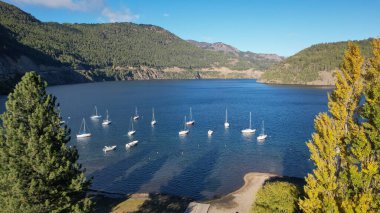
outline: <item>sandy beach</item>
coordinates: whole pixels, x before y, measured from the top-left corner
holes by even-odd
[[[244,177],[245,184],[239,189],[219,199],[215,200],[209,201],[210,207],[208,211],[209,213],[224,212],[228,213],[233,212],[237,212],[242,213],[249,212],[254,201],[256,197],[256,194],[261,187],[267,179],[271,177],[275,177],[276,175],[268,173],[262,173],[250,172],[252,173],[247,173]]]

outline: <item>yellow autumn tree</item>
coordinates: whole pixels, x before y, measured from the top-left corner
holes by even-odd
[[[312,173],[307,176],[305,190],[306,197],[300,201],[300,208],[306,212],[351,212],[351,209],[361,208],[361,205],[352,204],[353,200],[364,199],[363,203],[367,203],[369,199],[364,196],[357,197],[357,192],[362,190],[357,183],[360,182],[358,175],[361,171],[358,151],[368,143],[365,136],[364,129],[359,123],[358,115],[359,105],[363,90],[363,67],[364,59],[361,54],[358,46],[349,41],[348,48],[345,52],[341,70],[336,72],[336,76],[335,89],[329,97],[328,108],[329,106],[329,114],[325,113],[318,115],[315,121],[315,127],[316,131],[307,145],[311,153],[311,160],[314,162],[315,168]]]

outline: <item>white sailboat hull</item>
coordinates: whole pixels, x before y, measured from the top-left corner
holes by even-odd
[[[179,132],[179,135],[187,135],[189,132],[189,130],[183,130]]]
[[[151,125],[155,125],[157,123],[154,119],[152,122],[151,120]]]
[[[136,131],[132,130],[134,131],[129,131],[128,134],[128,136],[134,135]]]
[[[265,140],[267,137],[267,135],[263,134],[265,135],[259,135],[257,138],[257,140]]]
[[[134,115],[133,120],[137,120],[141,117],[138,116],[135,116]]]
[[[136,145],[137,145],[138,141],[136,140],[134,141],[133,141],[129,143],[128,143],[125,145],[127,149],[128,149]]]
[[[109,125],[113,122],[109,120],[108,120],[104,120],[102,123],[102,125]]]
[[[212,130],[208,130],[208,134],[210,137],[213,133],[213,131]]]
[[[186,125],[192,125],[196,122],[194,121],[195,120],[186,122]]]
[[[99,119],[103,116],[99,115],[94,115],[89,118],[93,119]]]
[[[104,152],[112,151],[113,150],[116,148],[116,145],[112,146],[105,146],[103,149]]]
[[[227,122],[225,122],[224,125],[225,128],[229,128],[230,124]]]
[[[84,138],[92,136],[91,135],[91,133],[85,133],[81,134],[77,134],[76,137],[79,138]]]
[[[255,133],[256,130],[254,129],[248,129],[250,128],[241,130],[242,133]]]

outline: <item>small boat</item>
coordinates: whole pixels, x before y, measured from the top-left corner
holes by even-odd
[[[114,146],[105,146],[103,149],[104,152],[113,151],[116,147],[116,145],[112,145]]]
[[[195,122],[195,120],[193,120],[192,113],[192,109],[190,106],[190,117],[189,121],[186,122],[186,125],[193,125]]]
[[[60,120],[59,124],[61,125],[66,123],[64,122],[66,121],[62,120],[61,115],[60,108],[58,108],[59,112],[58,116]]]
[[[152,112],[152,118],[151,125],[154,126],[157,122],[155,118],[155,112],[153,107]]]
[[[225,121],[224,126],[225,128],[229,128],[230,124],[228,122],[228,114],[227,109],[226,107],[225,117]]]
[[[251,120],[251,111],[250,113],[249,128],[241,130],[242,133],[246,133],[250,134],[251,133],[255,133],[256,129],[252,129]]]
[[[134,115],[133,120],[137,120],[141,117],[138,115],[138,111],[136,106],[135,111],[135,117]]]
[[[213,131],[212,130],[208,130],[208,134],[210,137],[213,133]]]
[[[130,136],[134,135],[136,131],[135,132],[133,125],[133,121],[131,117],[131,123],[130,121],[131,125],[131,128],[128,132],[128,136]]]
[[[106,118],[107,119],[103,120],[102,125],[106,126],[107,125],[111,124],[112,122],[113,121],[109,120],[109,117],[108,110],[106,110]]]
[[[262,121],[262,131],[258,137],[257,136],[257,140],[262,141],[266,139],[267,137],[267,136],[264,131],[264,121]]]
[[[136,145],[137,145],[138,141],[139,140],[135,140],[135,141],[130,142],[125,145],[127,149],[128,149]]]
[[[65,124],[65,121],[61,120],[59,123],[60,125]]]
[[[91,116],[91,119],[98,119],[102,117],[102,116],[98,114],[97,107],[96,105],[95,107],[95,114]]]
[[[180,131],[179,130],[179,135],[182,135],[183,136],[188,134],[189,132],[189,130],[187,128],[186,124],[187,124],[186,120],[186,116],[185,115],[184,125],[184,129]]]
[[[83,138],[90,137],[91,135],[91,133],[87,132],[86,129],[86,123],[84,118],[83,118],[81,126],[79,132],[76,136],[78,138]]]

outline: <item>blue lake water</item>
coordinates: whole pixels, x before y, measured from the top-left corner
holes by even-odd
[[[253,80],[185,80],[181,81],[142,81],[108,82],[48,87],[48,91],[57,96],[61,106],[62,116],[72,130],[72,139],[70,143],[79,149],[80,161],[87,170],[86,174],[93,179],[92,189],[121,193],[148,192],[161,192],[192,197],[196,199],[205,199],[228,193],[240,187],[243,183],[244,174],[251,171],[276,173],[282,175],[304,177],[312,168],[305,142],[310,138],[313,131],[313,120],[318,113],[327,110],[327,93],[330,89],[289,86],[274,86],[257,83]],[[184,116],[188,114],[191,106],[196,124],[191,127],[189,135],[181,138],[177,133],[183,126]],[[100,114],[105,115],[105,110],[108,109],[112,123],[108,128],[101,125],[101,121],[94,121],[89,118],[94,110],[96,104]],[[85,140],[75,139],[83,116],[93,137]],[[126,134],[136,106],[142,118],[134,123],[136,133],[131,139]],[[249,127],[249,112],[252,112],[252,123],[257,130],[256,134],[249,136],[241,135],[240,130]],[[256,138],[260,132],[262,119],[265,121],[265,130],[268,136],[265,142],[258,142]],[[101,149],[106,145],[117,145],[117,150],[105,154]],[[152,114],[152,107],[155,107],[157,125],[153,128],[150,124]],[[139,144],[128,151],[124,145],[132,140],[138,140]],[[228,109],[230,128],[224,129],[225,110],[226,106]],[[4,111],[5,96],[0,96],[0,112]],[[208,129],[214,130],[214,134],[209,138],[207,134]]]

